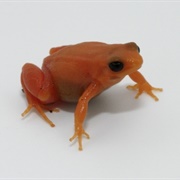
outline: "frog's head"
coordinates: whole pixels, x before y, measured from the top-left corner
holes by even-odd
[[[141,66],[143,62],[143,60],[140,54],[140,48],[133,42],[129,42],[131,43],[121,44],[116,44],[110,45],[107,51],[106,50],[106,54],[103,58],[103,67],[100,69],[104,71],[102,71],[101,82],[110,82],[107,84],[111,85],[116,83],[122,80],[125,76],[130,74],[138,70]]]
[[[118,46],[114,48],[110,54],[109,59],[107,59],[108,64],[109,68],[113,75],[117,74],[117,77],[119,73],[122,75],[127,75],[135,71],[140,68],[143,62],[141,55],[139,54],[140,52],[140,48],[134,43],[133,42],[129,43],[120,45],[116,45]]]

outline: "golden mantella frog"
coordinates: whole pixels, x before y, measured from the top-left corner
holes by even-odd
[[[89,135],[84,131],[83,125],[88,109],[88,104],[90,100],[108,88],[119,82],[127,75],[137,83],[133,86],[128,86],[129,89],[133,89],[138,91],[135,97],[136,99],[144,91],[157,101],[159,99],[151,92],[154,90],[162,91],[162,88],[155,88],[150,85],[138,70],[142,66],[143,60],[140,54],[140,48],[133,42],[122,44],[109,44],[98,42],[85,42],[77,44],[58,47],[50,49],[50,55],[44,59],[43,64],[41,69],[34,65],[29,63],[27,63],[23,66],[21,76],[21,81],[28,103],[28,107],[22,114],[22,116],[26,115],[33,107],[38,111],[45,121],[49,123],[53,127],[54,125],[44,113],[43,109],[53,111],[52,106],[58,102],[78,102],[74,113],[75,119],[75,130],[74,134],[70,139],[71,142],[76,138],[78,138],[79,150],[82,150],[82,136],[84,135],[89,139]]]

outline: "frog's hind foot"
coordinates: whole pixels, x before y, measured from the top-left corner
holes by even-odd
[[[22,116],[24,116],[28,113],[29,113],[32,108],[35,108],[47,123],[52,127],[56,126],[49,120],[49,118],[45,115],[44,110],[54,110],[54,108],[49,108],[44,105],[45,103],[46,105],[50,98],[49,98],[51,94],[55,94],[53,88],[53,87],[48,84],[48,87],[45,83],[46,81],[49,82],[47,78],[46,80],[45,77],[44,73],[41,69],[34,65],[29,63],[27,63],[23,66],[21,76],[21,82],[23,91],[25,94],[28,102],[28,106],[24,112],[23,111]],[[51,101],[55,101],[55,97],[52,97]]]
[[[55,126],[53,122],[47,117],[42,109],[39,105],[35,105],[29,104],[28,106],[22,114],[21,113],[22,117],[23,117],[30,112],[30,110],[34,107],[39,113],[46,122],[52,127],[54,127]]]

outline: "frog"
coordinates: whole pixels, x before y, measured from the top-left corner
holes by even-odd
[[[107,89],[120,82],[125,77],[128,75],[136,84],[127,86],[128,89],[137,91],[136,100],[144,91],[156,101],[158,101],[158,97],[154,94],[153,90],[160,91],[164,89],[151,86],[141,73],[139,71],[143,63],[143,59],[141,55],[139,46],[134,42],[109,44],[102,42],[91,41],[89,42],[83,42],[76,44],[64,45],[51,48],[48,56],[44,58],[41,69],[32,63],[27,63],[22,67],[21,78],[21,84],[27,100],[28,106],[22,114],[23,117],[30,112],[32,108],[36,109],[42,117],[52,128],[56,125],[49,119],[45,113],[46,110],[53,112],[53,111],[57,111],[56,103],[60,102],[73,103],[77,103],[74,113],[74,133],[70,139],[71,142],[76,139],[78,143],[78,149],[83,151],[82,140],[84,135],[87,139],[91,138],[84,128],[84,123],[88,110],[89,101],[97,96]]]

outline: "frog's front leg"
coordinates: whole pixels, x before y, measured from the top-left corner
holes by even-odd
[[[98,83],[94,82],[92,82],[85,91],[79,99],[75,112],[74,117],[75,115],[75,130],[74,134],[70,139],[70,141],[72,141],[76,138],[78,138],[79,150],[82,150],[82,136],[84,135],[89,139],[90,137],[85,131],[83,127],[84,120],[86,116],[88,108],[88,102],[95,96],[99,93],[99,91],[100,87]]]
[[[55,126],[52,121],[50,121],[48,117],[45,114],[43,110],[43,108],[46,106],[43,104],[49,103],[47,102],[51,100],[50,99],[54,101],[54,97],[52,96],[51,95],[53,91],[53,89],[50,84],[51,83],[47,82],[49,84],[47,87],[46,83],[47,79],[45,77],[44,73],[41,69],[34,65],[29,63],[27,63],[23,66],[21,76],[21,83],[26,96],[28,102],[28,106],[22,114],[22,116],[24,116],[33,108],[34,108],[38,111],[45,121],[53,127]]]
[[[153,94],[152,90],[162,91],[164,89],[160,88],[156,88],[151,86],[146,80],[140,72],[137,71],[129,75],[131,79],[137,83],[138,84],[136,84],[133,86],[127,86],[128,89],[138,90],[138,92],[136,96],[134,97],[137,98],[144,92],[145,92],[151,96],[155,101],[156,101],[160,100]]]

